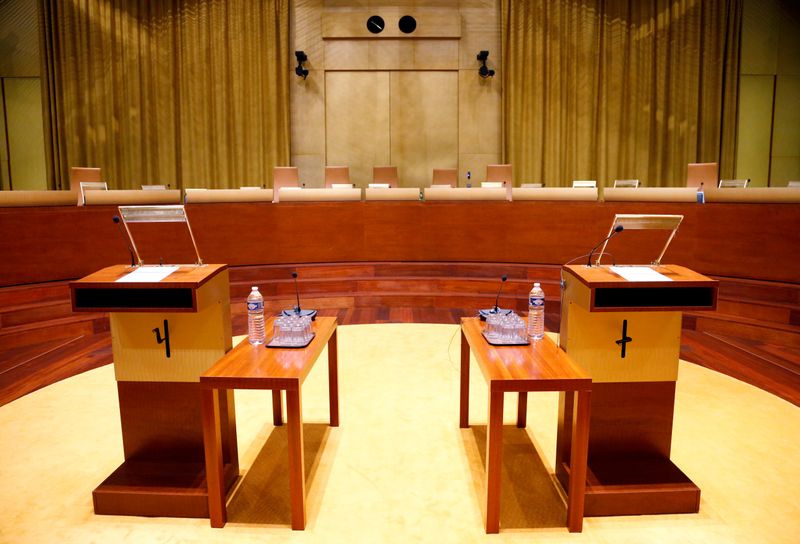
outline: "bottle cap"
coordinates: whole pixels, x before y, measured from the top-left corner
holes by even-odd
[[[539,282],[535,282],[534,285],[534,287],[540,287],[540,283]]]
[[[251,289],[251,291],[257,291],[258,289],[258,287],[256,286],[252,286]]]

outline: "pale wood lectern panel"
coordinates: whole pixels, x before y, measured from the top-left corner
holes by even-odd
[[[605,266],[564,266],[560,345],[593,379],[593,390],[585,512],[586,516],[698,512],[700,491],[670,460],[673,415],[679,353],[682,310],[713,310],[716,306],[717,282],[683,267],[672,265],[661,265],[652,267],[668,279],[653,281],[628,281]],[[571,402],[561,395],[556,470],[562,483],[568,480],[567,460],[570,440]]]
[[[199,376],[232,348],[228,271],[225,265],[183,266],[160,281],[130,283],[116,281],[133,270],[130,266],[118,265],[103,269],[70,284],[74,311],[107,311],[110,315],[113,355],[118,389],[124,457],[124,463],[93,491],[95,514],[191,517],[208,517],[199,380]],[[226,488],[233,484],[239,472],[234,433],[235,417],[232,393],[219,394]],[[169,331],[169,351],[165,340],[167,327]]]

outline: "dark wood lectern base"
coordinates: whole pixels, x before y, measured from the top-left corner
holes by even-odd
[[[587,469],[584,516],[605,516],[683,513],[695,513],[699,511],[700,489],[676,466],[667,458],[617,458],[613,459],[590,459]],[[557,469],[556,474],[563,487],[569,483],[569,467],[563,462]]]
[[[207,487],[204,462],[189,463],[180,462],[126,461],[93,491],[94,514],[103,515],[124,515],[170,517],[209,518]],[[227,490],[233,485],[238,477],[238,465],[227,463],[224,468],[224,477]]]

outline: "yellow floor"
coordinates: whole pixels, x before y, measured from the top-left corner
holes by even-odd
[[[515,400],[507,401],[501,535],[484,535],[482,496],[487,390],[474,362],[471,385],[471,430],[458,429],[458,380],[459,342],[456,325],[348,325],[339,331],[341,427],[333,430],[323,425],[328,416],[324,358],[310,375],[303,392],[308,490],[308,529],[302,533],[290,530],[285,428],[272,428],[269,392],[236,391],[240,455],[244,477],[229,504],[229,524],[223,529],[210,529],[207,520],[94,516],[90,492],[123,460],[113,370],[110,365],[69,379],[0,407],[0,542],[322,542],[371,543],[568,542],[629,543],[690,542],[795,543],[800,541],[800,461],[800,409],[761,390],[683,361],[678,382],[672,458],[702,490],[700,514],[585,519],[583,534],[569,534],[564,526],[565,508],[552,483],[557,394],[530,395],[528,429],[514,429]]]

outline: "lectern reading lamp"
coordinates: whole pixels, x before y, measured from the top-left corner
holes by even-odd
[[[656,259],[650,264],[657,266],[661,264],[661,260],[674,237],[677,232],[679,226],[683,219],[683,215],[657,215],[635,214],[616,214],[608,236],[604,241],[597,258],[595,262],[595,266],[599,266],[606,247],[610,239],[615,234],[624,230],[672,230],[662,250]],[[591,266],[591,255],[590,253],[588,266]]]
[[[185,223],[194,248],[196,259],[195,266],[204,266],[199,253],[185,209],[183,205],[162,205],[160,206],[119,206],[119,210],[121,218],[131,244],[137,267],[145,266],[140,255],[128,224],[133,223]]]

